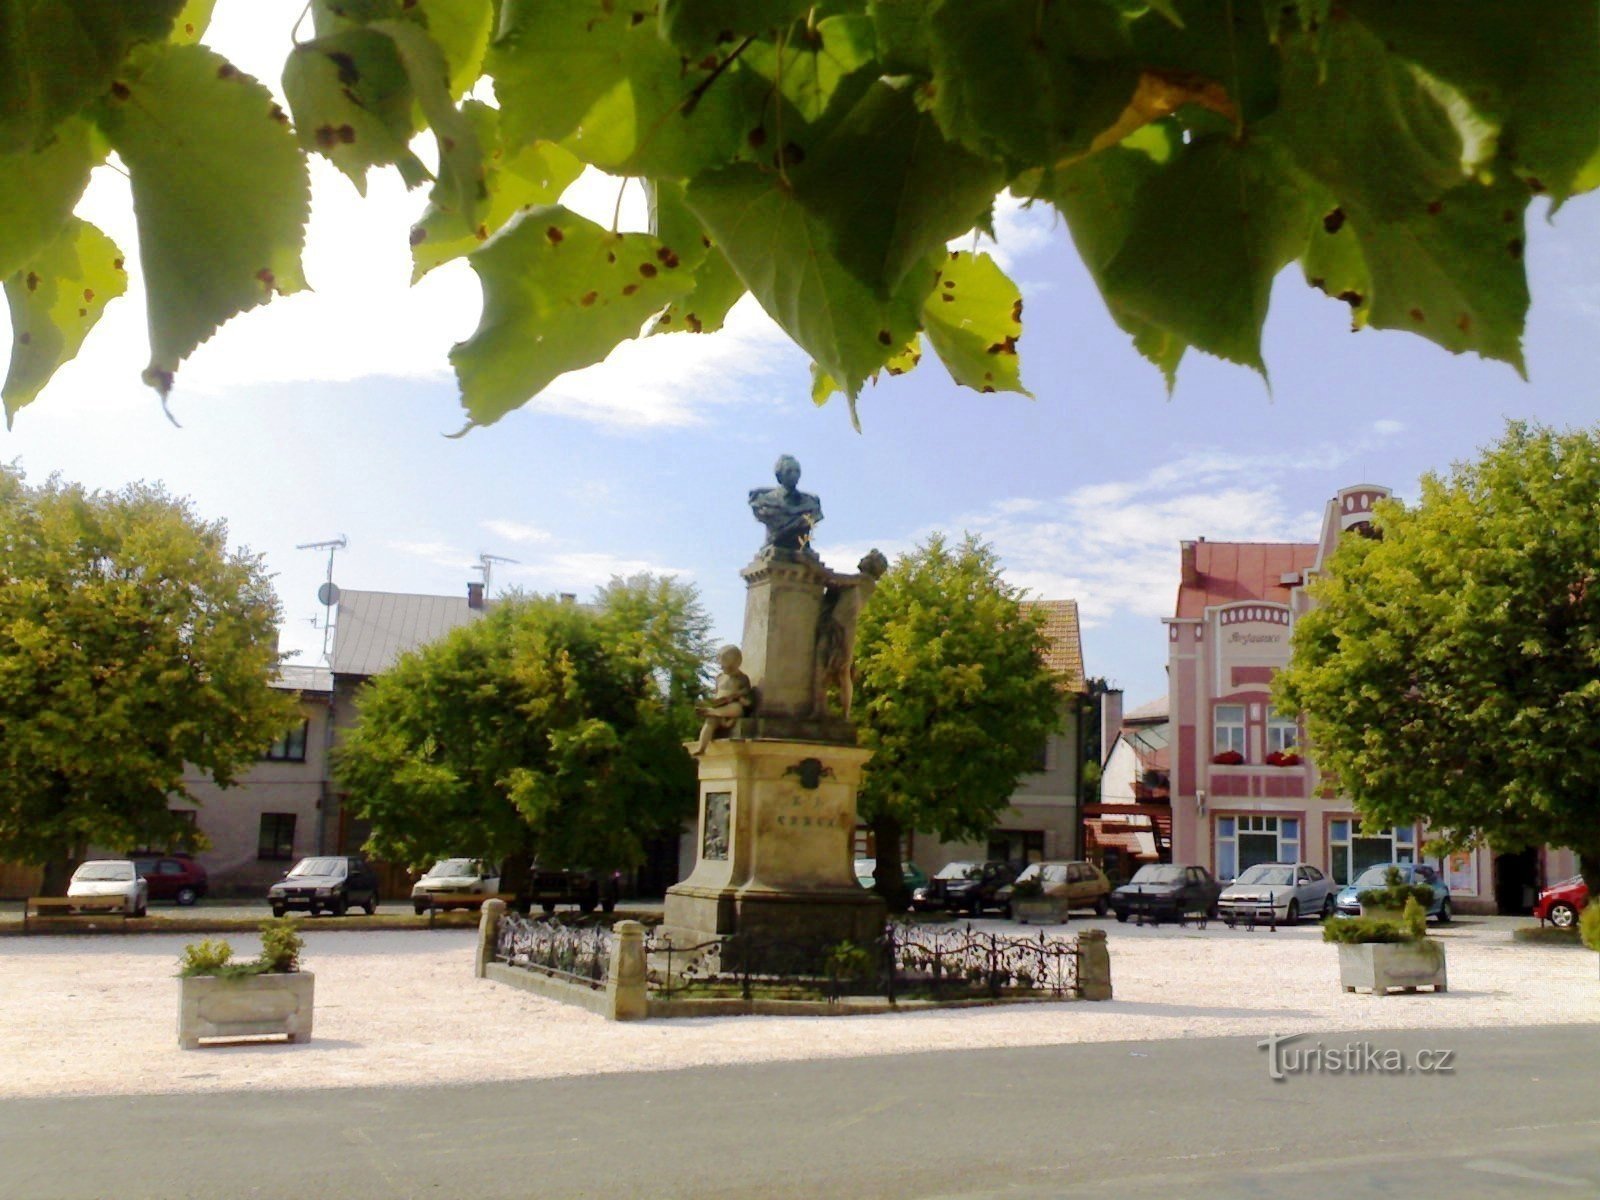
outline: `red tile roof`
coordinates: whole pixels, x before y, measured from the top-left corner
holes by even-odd
[[[1175,615],[1182,620],[1200,618],[1207,607],[1241,601],[1255,600],[1287,604],[1291,590],[1280,582],[1285,573],[1300,572],[1314,565],[1317,549],[1316,543],[1269,543],[1213,542],[1199,540],[1195,545],[1198,580],[1194,585],[1180,584]]]

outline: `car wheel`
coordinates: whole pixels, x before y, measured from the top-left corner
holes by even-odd
[[[144,918],[147,914],[147,905],[141,905],[135,909],[132,915],[137,918]]]
[[[317,904],[308,904],[308,914],[311,918],[315,918],[321,915],[322,911],[322,906]]]
[[[330,908],[330,914],[336,917],[341,917],[345,915],[348,910],[348,901],[345,897],[340,897],[335,899]]]
[[[363,908],[367,915],[372,916],[376,913],[379,901],[378,894],[374,891],[368,898]]]
[[[1449,897],[1446,897],[1441,904],[1437,918],[1438,923],[1442,925],[1451,923],[1452,917],[1451,903]]]
[[[280,905],[273,905],[271,909],[273,917],[281,920],[287,913],[287,907]]]
[[[1550,907],[1548,914],[1548,919],[1550,923],[1558,928],[1570,928],[1577,922],[1578,916],[1576,909],[1570,904],[1563,902],[1557,902]]]
[[[1286,924],[1293,925],[1297,924],[1300,916],[1299,906],[1297,900],[1292,899],[1289,903],[1286,913]]]
[[[424,915],[428,912],[430,905],[425,902],[416,902],[414,905],[414,913],[419,916]]]
[[[190,886],[184,886],[179,889],[174,897],[178,906],[185,907],[194,905],[198,897],[196,890]]]
[[[982,917],[984,910],[984,906],[981,898],[974,898],[970,907],[970,916],[975,919]]]
[[[1097,917],[1106,917],[1109,906],[1105,898],[1101,897],[1096,902],[1094,906],[1094,911]]]
[[[1335,913],[1335,902],[1334,898],[1331,894],[1326,897],[1323,905],[1321,914],[1323,919],[1328,919],[1333,917]]]
[[[1213,902],[1206,910],[1206,916],[1207,920],[1213,920],[1218,919],[1220,911],[1217,903]]]
[[[546,915],[553,915],[556,911],[557,906],[555,903],[545,902],[540,905],[542,912]]]
[[[616,900],[606,900],[601,903],[601,909],[603,913],[610,914],[614,912],[616,907]]]
[[[1125,923],[1128,919],[1128,913],[1125,911],[1117,910],[1115,914],[1115,918],[1118,923]]]

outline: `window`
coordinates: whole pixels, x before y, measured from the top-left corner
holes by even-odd
[[[1298,741],[1298,725],[1295,719],[1273,710],[1269,712],[1266,730],[1266,753],[1288,753],[1293,751]]]
[[[1232,879],[1250,867],[1261,863],[1295,862],[1300,856],[1299,818],[1261,814],[1260,813],[1216,818],[1216,873],[1219,878]]]
[[[1037,744],[1034,754],[1033,771],[1042,773],[1054,768],[1053,737],[1047,736]]]
[[[309,723],[309,719],[288,730],[266,750],[263,756],[267,761],[279,761],[305,762]]]
[[[1370,830],[1349,819],[1337,819],[1329,822],[1329,849],[1330,875],[1341,885],[1349,883],[1370,867],[1395,862],[1415,862],[1417,855],[1416,827],[1400,827]]]
[[[1214,755],[1233,751],[1244,757],[1246,750],[1245,705],[1219,704],[1214,708]]]
[[[296,813],[262,813],[260,820],[258,847],[258,860],[287,860],[293,858]]]
[[[988,835],[987,858],[1014,864],[1028,865],[1044,859],[1044,831],[1026,831],[994,830]]]

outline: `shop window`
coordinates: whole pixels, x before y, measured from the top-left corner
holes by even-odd
[[[1232,879],[1249,867],[1263,863],[1299,861],[1300,851],[1300,823],[1298,818],[1261,814],[1246,814],[1237,816],[1218,817],[1215,824],[1216,874],[1219,879]]]
[[[1379,829],[1368,829],[1352,819],[1338,819],[1329,822],[1329,873],[1339,884],[1348,884],[1369,867],[1394,862],[1415,862],[1417,858],[1417,832],[1414,826]]]

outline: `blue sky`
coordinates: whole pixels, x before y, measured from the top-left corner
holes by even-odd
[[[674,335],[634,344],[493,426],[451,441],[462,420],[445,354],[476,325],[479,292],[469,269],[454,263],[407,290],[406,229],[426,201],[376,178],[364,205],[341,177],[318,167],[306,267],[316,294],[286,298],[227,327],[180,372],[171,425],[142,384],[142,313],[133,295],[115,303],[83,352],[0,439],[0,454],[39,480],[53,471],[95,487],[158,479],[210,517],[227,518],[235,543],[265,554],[285,607],[284,646],[312,662],[322,646],[315,595],[327,558],[294,545],[347,534],[334,574],[344,587],[460,594],[484,551],[520,560],[495,567],[494,585],[587,594],[616,572],[674,571],[699,585],[723,640],[739,639],[745,566],[761,541],[744,494],[768,483],[778,453],[795,453],[826,514],[814,544],[830,565],[847,570],[870,545],[898,553],[935,530],[974,532],[994,543],[1014,581],[1045,597],[1080,601],[1087,670],[1126,688],[1130,706],[1165,691],[1162,615],[1172,611],[1180,538],[1312,540],[1324,501],[1346,483],[1378,482],[1410,495],[1420,474],[1471,455],[1514,416],[1563,425],[1594,423],[1600,366],[1600,197],[1573,200],[1551,226],[1533,209],[1527,255],[1534,298],[1526,342],[1529,382],[1503,365],[1450,355],[1411,335],[1349,330],[1345,307],[1310,290],[1293,267],[1278,282],[1265,338],[1272,390],[1251,372],[1191,354],[1172,396],[1109,320],[1062,227],[1041,213],[1006,212],[997,251],[1027,298],[1021,367],[1035,400],[958,390],[930,353],[917,371],[866,391],[859,436],[838,399],[819,411],[810,402],[806,360],[746,301],[722,335]],[[294,6],[222,4],[211,43],[251,72],[273,81]],[[135,258],[122,178],[106,171],[88,197],[94,214]],[[611,214],[615,184],[585,181],[573,206]],[[624,211],[642,222],[636,190]]]

